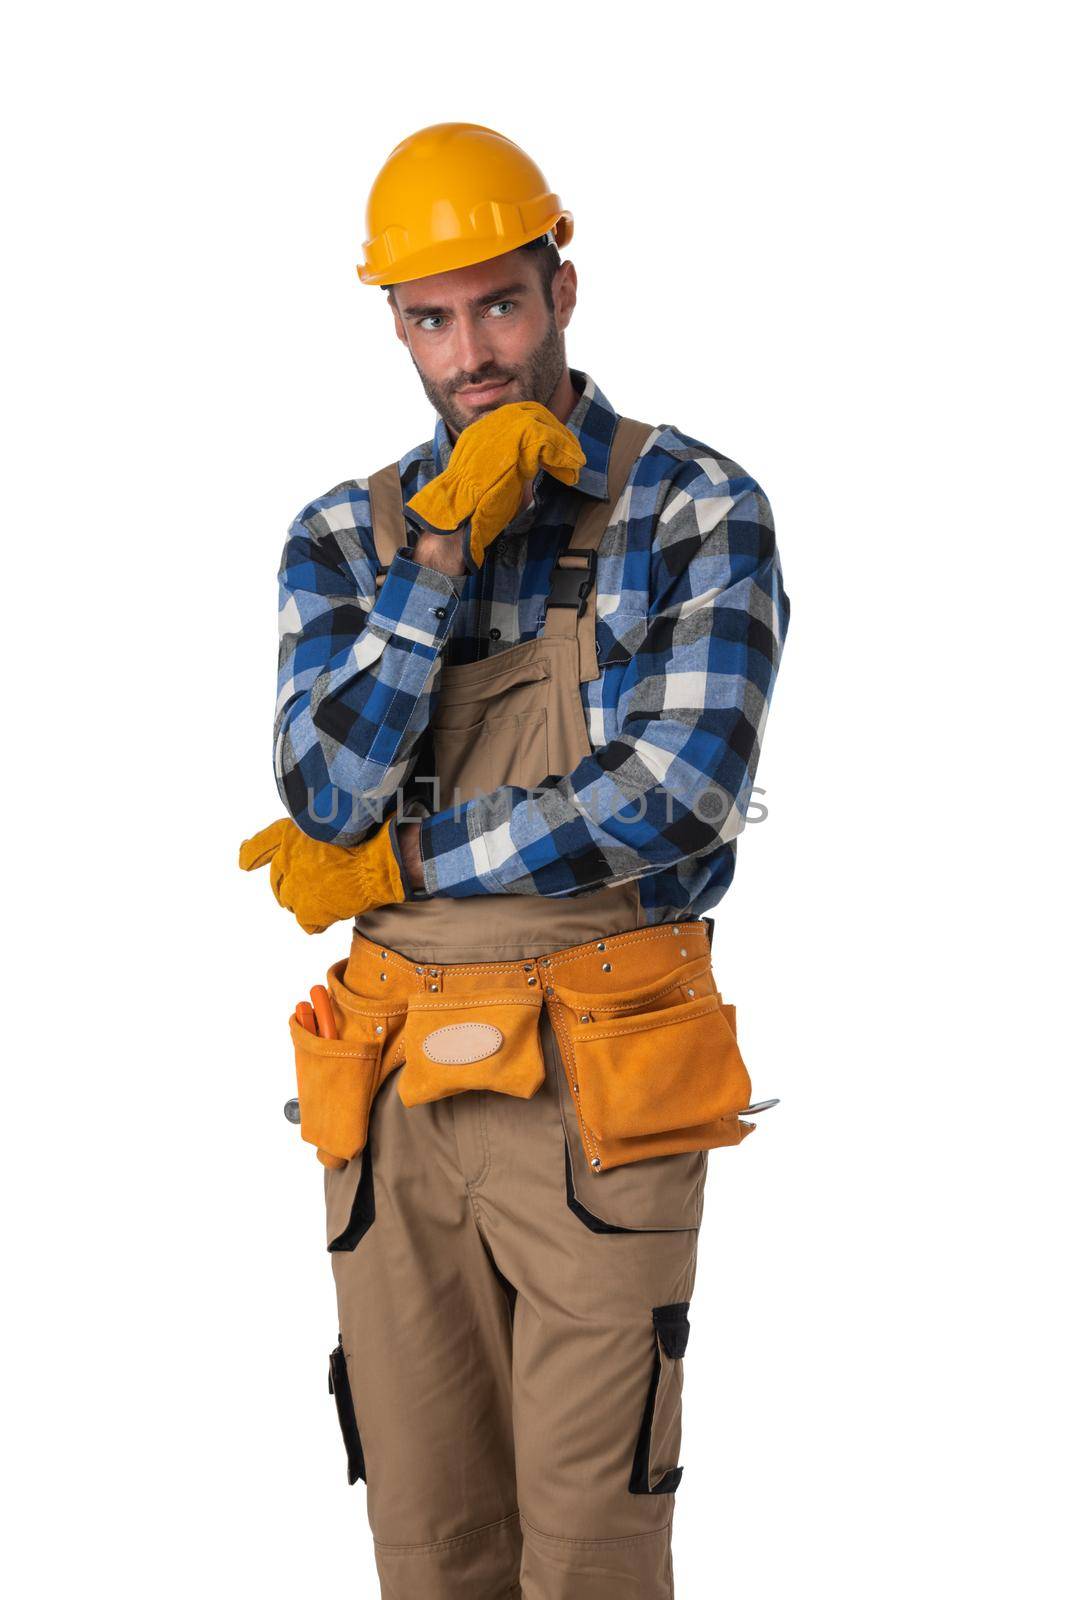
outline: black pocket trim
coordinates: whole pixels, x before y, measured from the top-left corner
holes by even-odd
[[[690,1331],[690,1326],[687,1315],[690,1301],[653,1307],[653,1324],[658,1331],[665,1353],[672,1358],[680,1358],[685,1354]]]
[[[652,1307],[653,1326],[656,1337],[651,1376],[633,1460],[629,1489],[631,1493],[673,1494],[680,1484],[684,1469],[680,1464],[669,1470],[651,1489],[648,1485],[651,1439],[656,1400],[662,1367],[660,1345],[669,1358],[677,1359],[685,1354],[690,1329],[687,1315],[690,1301]]]
[[[339,1334],[338,1346],[329,1354],[329,1391],[335,1398],[339,1422],[347,1455],[348,1471],[348,1483],[353,1486],[359,1478],[367,1481],[362,1445],[357,1424],[342,1341]]]
[[[353,1251],[375,1220],[375,1202],[370,1135],[362,1153],[361,1172],[348,1222],[343,1230],[328,1245],[328,1251]]]
[[[581,1204],[575,1193],[568,1140],[564,1137],[565,1174],[567,1205],[585,1226],[591,1231],[599,1233],[632,1233],[644,1231],[611,1224],[597,1217]],[[650,1231],[665,1231],[663,1230],[646,1230]]]
[[[669,1228],[632,1228],[608,1223],[591,1212],[578,1200],[573,1183],[573,1172],[568,1141],[564,1136],[565,1174],[567,1206],[591,1232],[604,1233],[640,1234],[662,1232],[677,1232],[681,1230]]]

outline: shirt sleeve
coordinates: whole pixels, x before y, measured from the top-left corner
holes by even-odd
[[[739,835],[754,782],[763,732],[789,618],[771,508],[759,484],[738,471],[718,481],[701,471],[668,490],[648,556],[650,602],[647,633],[623,669],[615,736],[566,775],[549,778],[539,791],[507,786],[432,815],[419,825],[427,891],[455,897],[488,893],[564,897],[640,878],[715,851]]]
[[[443,651],[457,610],[462,582],[414,561],[412,544],[404,547],[393,558],[381,589],[376,588],[377,563],[369,527],[369,510],[358,505],[314,503],[289,527],[279,570],[279,656],[274,728],[274,769],[278,793],[288,813],[304,832],[320,841],[351,845],[382,823],[415,758],[419,741],[428,724]]]

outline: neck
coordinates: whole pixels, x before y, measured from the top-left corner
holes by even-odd
[[[580,399],[580,393],[575,387],[571,379],[569,367],[565,363],[561,379],[548,404],[548,408],[561,422],[565,422]]]

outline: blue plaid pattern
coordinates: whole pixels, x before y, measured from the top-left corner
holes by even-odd
[[[279,573],[279,671],[274,733],[275,775],[281,800],[297,824],[312,837],[347,845],[360,841],[403,801],[403,817],[421,813],[421,842],[427,891],[450,896],[494,894],[565,896],[636,878],[648,922],[709,910],[729,888],[789,616],[770,506],[759,484],[736,464],[670,425],[658,426],[631,473],[628,510],[605,531],[598,558],[596,644],[601,678],[579,686],[593,755],[535,791],[510,786],[433,813],[420,792],[420,743],[433,713],[441,664],[472,662],[538,635],[557,553],[566,546],[584,495],[606,498],[606,471],[616,412],[589,374],[570,369],[580,399],[567,421],[588,458],[576,486],[565,486],[543,471],[535,481],[535,499],[490,546],[484,566],[453,580],[413,561],[413,541],[396,556],[379,591],[366,479],[346,480],[304,507],[288,530]],[[452,443],[440,418],[432,439],[410,450],[399,463],[405,501],[447,465]]]

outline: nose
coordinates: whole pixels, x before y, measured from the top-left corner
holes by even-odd
[[[454,354],[457,367],[467,380],[478,381],[477,374],[488,365],[491,371],[495,364],[491,340],[485,327],[484,321],[479,317],[462,317],[457,320]]]

